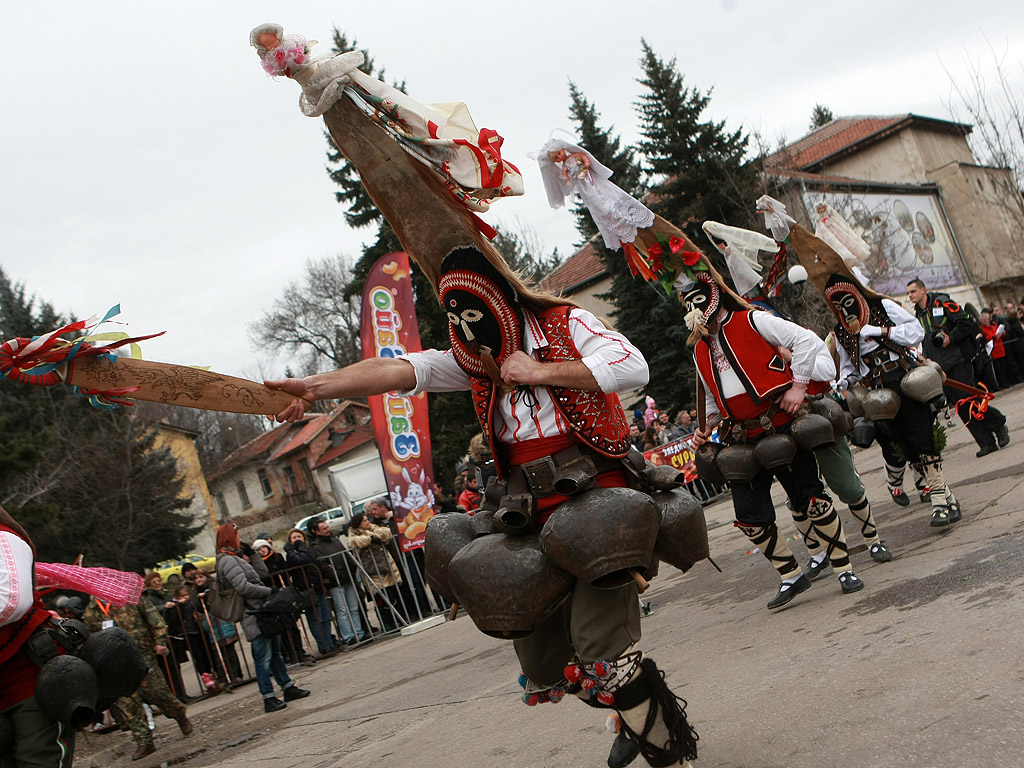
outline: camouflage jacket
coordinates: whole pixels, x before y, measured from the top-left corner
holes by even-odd
[[[149,600],[144,600],[138,605],[129,605],[121,607],[112,604],[107,606],[109,614],[105,612],[94,596],[90,601],[82,617],[82,621],[91,632],[100,631],[104,621],[109,618],[118,627],[129,633],[135,640],[143,655],[153,655],[155,646],[167,644],[167,625]]]

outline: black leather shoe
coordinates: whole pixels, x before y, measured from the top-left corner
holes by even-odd
[[[620,730],[613,743],[607,761],[608,768],[624,768],[634,761],[639,754],[639,747]]]
[[[807,567],[804,569],[804,573],[810,581],[814,581],[827,573],[831,570],[831,563],[829,558],[825,557],[819,563],[812,559],[808,563]]]
[[[1007,427],[1005,424],[996,434],[997,443],[999,448],[1004,448],[1010,443],[1010,435]]]
[[[283,697],[286,702],[304,698],[310,696],[310,690],[302,689],[296,686],[290,686],[284,690]]]
[[[864,582],[857,577],[852,571],[847,571],[839,575],[839,580],[843,594],[848,594],[859,591],[865,587]]]
[[[897,505],[906,507],[909,506],[910,502],[909,498],[907,497],[902,488],[895,488],[889,487],[888,490],[893,500]]]
[[[792,585],[784,582],[780,585],[779,592],[767,605],[768,609],[775,609],[784,606],[794,599],[796,595],[811,588],[811,581],[803,572]]]
[[[887,562],[892,561],[894,556],[888,548],[880,541],[869,546],[869,553],[872,559],[877,562]]]
[[[276,712],[286,708],[287,705],[276,697],[264,698],[264,708],[266,713]]]
[[[933,512],[930,519],[930,525],[933,527],[945,527],[957,522],[962,518],[962,514],[960,506],[954,497],[948,501],[945,505],[933,508]]]
[[[998,447],[995,443],[985,446],[976,452],[976,457],[983,457],[998,451]]]

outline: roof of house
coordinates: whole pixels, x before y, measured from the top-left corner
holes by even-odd
[[[607,272],[601,259],[595,241],[591,240],[571,256],[561,265],[542,281],[542,287],[546,290],[564,295],[570,295],[586,285],[605,276]]]
[[[211,482],[216,479],[251,461],[261,459],[277,445],[282,441],[287,441],[291,434],[302,429],[306,423],[317,417],[313,414],[307,414],[298,421],[294,423],[283,424],[262,434],[240,447],[223,459],[218,467],[207,475],[207,481]]]
[[[344,400],[337,407],[327,414],[319,414],[304,424],[302,429],[298,430],[291,438],[269,457],[270,460],[276,460],[294,451],[307,445],[325,429],[335,422],[338,417],[349,407],[362,405],[365,410],[365,405],[355,403],[349,400]]]
[[[854,116],[835,119],[768,157],[765,164],[770,168],[781,167],[810,171],[831,159],[836,159],[882,139],[913,124],[935,130],[966,135],[972,130],[970,125],[915,115],[909,113],[895,116]]]
[[[346,433],[343,439],[338,445],[330,447],[316,462],[313,468],[315,469],[326,465],[366,443],[375,440],[371,424],[367,424],[359,427],[354,427]]]

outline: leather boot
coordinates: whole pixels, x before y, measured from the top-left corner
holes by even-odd
[[[135,753],[132,757],[133,761],[141,759],[155,752],[156,750],[155,744],[151,741],[145,744],[140,745]]]

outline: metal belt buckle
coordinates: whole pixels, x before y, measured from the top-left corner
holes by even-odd
[[[545,496],[554,493],[554,484],[556,473],[556,467],[553,459],[550,455],[519,465],[528,485],[537,497]]]

